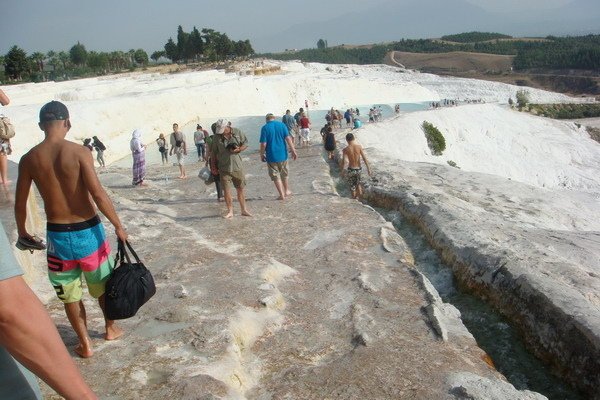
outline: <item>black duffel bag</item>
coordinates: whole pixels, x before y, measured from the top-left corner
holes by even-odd
[[[134,316],[142,305],[146,303],[156,292],[154,280],[150,272],[141,261],[129,243],[118,240],[118,249],[115,262],[119,264],[113,271],[106,283],[105,296],[105,307],[106,317],[111,320],[124,319]],[[132,263],[125,247],[125,243],[137,262]]]

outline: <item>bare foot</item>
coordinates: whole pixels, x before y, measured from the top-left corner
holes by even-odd
[[[78,344],[74,349],[75,353],[81,357],[84,358],[89,358],[93,356],[93,352],[89,345],[87,346],[81,345],[83,344]]]
[[[218,198],[219,203],[220,202],[224,202],[226,200],[223,198]]]
[[[281,196],[277,197],[277,200],[285,200],[285,197]]]
[[[105,340],[109,341],[111,340],[115,340],[121,337],[124,333],[122,329],[115,325],[110,326],[112,327],[107,327],[106,330],[105,336]]]
[[[252,214],[250,213],[246,210],[245,210],[241,212],[242,217],[243,216],[252,217]]]
[[[227,219],[231,219],[233,216],[233,211],[229,211],[227,214],[223,215],[223,218]]]
[[[292,196],[293,193],[291,191],[287,191],[285,194],[286,197]]]

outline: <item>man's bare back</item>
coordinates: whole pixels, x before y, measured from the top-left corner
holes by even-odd
[[[371,175],[370,165],[364,153],[362,146],[355,142],[354,134],[350,133],[345,136],[348,144],[346,148],[343,149],[343,156],[341,164],[342,173],[348,175],[349,182],[353,198],[361,197],[363,192],[360,175],[361,175],[361,157],[367,168],[368,174]],[[348,171],[343,171],[346,167],[346,160],[348,165]]]
[[[88,185],[96,179],[91,153],[84,146],[65,140],[52,140],[46,139],[34,148],[21,159],[20,166],[20,174],[27,174],[35,184],[43,199],[48,222],[59,223],[74,223],[88,220],[97,214],[91,200]]]

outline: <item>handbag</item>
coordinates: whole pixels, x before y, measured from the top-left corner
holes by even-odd
[[[115,260],[118,265],[113,271],[106,283],[105,296],[105,310],[107,318],[111,320],[124,319],[134,316],[142,305],[146,303],[156,292],[156,288],[153,277],[150,272],[140,260],[138,256],[129,243],[118,240],[118,248]],[[126,248],[127,247],[135,259],[135,263],[132,263]]]
[[[203,180],[206,185],[210,185],[210,184],[214,183],[214,177],[213,177],[209,168],[205,166],[199,172],[198,177]]]
[[[15,130],[9,118],[4,116],[5,115],[0,115],[0,139],[4,140],[8,140],[14,137],[15,135]]]

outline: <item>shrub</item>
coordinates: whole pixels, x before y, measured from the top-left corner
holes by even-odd
[[[529,103],[529,92],[525,90],[518,90],[516,94],[516,98],[518,109],[521,110]]]
[[[439,129],[432,124],[426,121],[424,121],[422,125],[427,141],[429,147],[433,155],[442,155],[442,153],[446,147],[445,139]]]
[[[449,165],[455,168],[460,169],[460,167],[456,164],[457,163],[451,160],[447,160],[448,165]]]

